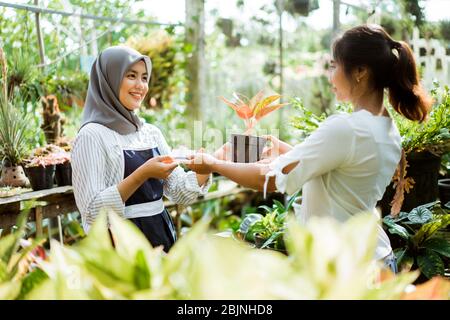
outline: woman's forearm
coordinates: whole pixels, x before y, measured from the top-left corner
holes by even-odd
[[[213,171],[218,173],[234,181],[242,186],[258,190],[263,190],[265,181],[265,177],[266,173],[270,170],[268,164],[248,163],[237,163],[222,161],[218,161],[212,165]],[[275,187],[274,178],[270,177],[268,184],[267,191],[274,191]]]
[[[137,169],[123,180],[119,183],[117,187],[120,194],[123,202],[125,203],[131,196],[145,181],[145,174],[141,173],[142,167],[141,167]]]

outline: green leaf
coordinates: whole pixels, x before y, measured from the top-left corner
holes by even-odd
[[[257,207],[265,210],[269,213],[272,212],[273,209],[269,207],[266,205],[264,205]]]
[[[388,220],[383,220],[384,223],[389,227],[388,230],[391,234],[396,234],[405,239],[408,240],[410,237],[411,236],[405,228],[395,223]]]
[[[424,243],[424,247],[425,247],[434,251],[446,257],[450,258],[450,241],[447,240],[442,238],[431,238]]]
[[[138,290],[142,290],[149,289],[151,286],[151,276],[150,272],[149,267],[146,260],[145,255],[142,250],[139,250],[136,255],[135,264],[135,270],[134,274],[135,280],[135,285]]]
[[[9,281],[11,282],[0,283],[0,300],[11,300],[16,298],[20,292],[21,283],[18,281]]]
[[[47,274],[45,272],[38,268],[36,268],[23,279],[22,284],[21,290],[18,298],[16,299],[23,299],[30,292],[41,283],[48,278]]]
[[[414,236],[413,235],[412,241],[417,245],[419,245],[428,239],[437,231],[442,228],[445,228],[450,222],[450,214],[444,214],[446,215],[441,215],[434,221],[424,224]]]
[[[0,283],[5,282],[10,280],[10,277],[8,272],[6,263],[5,263],[2,261],[0,261]]]
[[[423,274],[429,279],[437,275],[444,275],[444,264],[442,260],[439,255],[432,250],[425,249],[424,254],[417,257],[417,262],[420,269]]]
[[[266,240],[261,247],[261,249],[263,249],[267,247],[277,240],[278,238],[284,234],[284,229],[283,231],[279,231],[272,234],[269,239]]]
[[[283,212],[286,211],[286,210],[283,204],[277,200],[273,200],[274,204],[275,205],[273,205],[275,209],[279,209],[279,212]]]
[[[4,263],[8,264],[9,261],[13,253],[17,240],[17,236],[14,234],[8,234],[0,239],[0,258]]]
[[[433,214],[430,210],[426,208],[421,206],[414,209],[408,214],[408,218],[411,222],[419,224],[427,223],[428,222],[433,218]]]
[[[111,231],[114,236],[115,242],[115,248],[118,254],[128,260],[133,261],[140,250],[144,252],[150,252],[154,250],[149,242],[142,232],[140,231],[138,227],[131,222],[120,217],[116,213],[112,212],[109,215],[109,219],[111,227]]]
[[[406,256],[407,250],[406,248],[399,248],[394,250],[394,254],[397,260],[397,266],[399,266],[401,265],[404,258]]]
[[[238,231],[243,234],[246,235],[250,229],[252,225],[253,225],[258,221],[262,220],[263,218],[264,217],[260,214],[257,214],[253,213],[254,214],[250,214],[246,215],[241,224]]]
[[[300,190],[299,190],[293,195],[292,195],[288,202],[286,207],[286,211],[290,210],[290,209],[297,198],[300,192]]]

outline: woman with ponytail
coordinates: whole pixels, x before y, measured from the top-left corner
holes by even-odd
[[[208,155],[198,154],[190,166],[195,172],[204,174],[216,172],[229,178],[244,186],[260,190],[278,191],[287,193],[291,195],[302,188],[302,203],[300,208],[295,208],[299,221],[306,223],[311,216],[328,216],[343,222],[352,216],[364,212],[370,212],[379,217],[376,207],[377,201],[381,199],[387,186],[390,182],[401,157],[401,137],[384,104],[385,92],[394,110],[410,120],[417,121],[425,120],[431,106],[431,99],[426,95],[419,82],[415,61],[410,48],[406,43],[393,40],[382,27],[375,25],[363,25],[348,30],[333,43],[330,82],[338,101],[352,103],[354,112],[350,114],[339,114],[328,118],[305,141],[293,147],[271,136],[272,152],[280,155],[268,163],[233,163],[220,160]],[[396,272],[396,261],[387,235],[379,223],[377,246],[372,256]]]

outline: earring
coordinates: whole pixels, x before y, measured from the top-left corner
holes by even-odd
[[[357,80],[358,84],[360,81],[360,79],[358,77]]]

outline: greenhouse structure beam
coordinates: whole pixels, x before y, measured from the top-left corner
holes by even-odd
[[[150,21],[146,21],[134,19],[127,19],[108,17],[98,16],[87,14],[72,12],[63,11],[45,8],[33,5],[22,4],[18,4],[0,1],[0,7],[5,7],[17,9],[21,10],[25,10],[36,13],[49,14],[54,14],[64,16],[77,16],[81,18],[94,20],[101,21],[118,22],[122,22],[128,24],[133,24],[156,25],[179,25],[181,24],[165,23]]]

